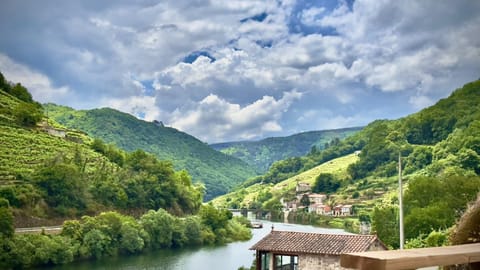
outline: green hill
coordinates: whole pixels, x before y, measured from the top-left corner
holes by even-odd
[[[128,153],[112,145],[106,145],[100,140],[91,138],[84,132],[67,128],[48,118],[44,115],[42,106],[33,100],[27,89],[21,85],[8,82],[0,72],[0,204],[11,208],[15,217],[15,226],[42,226],[50,224],[58,224],[66,218],[77,218],[86,214],[94,215],[102,211],[113,210],[138,215],[150,209],[163,208],[174,214],[180,215],[196,213],[203,202],[204,185],[193,184],[190,175],[185,171],[175,171],[170,161],[161,161],[152,155],[138,149]]]
[[[305,156],[287,159],[275,162],[265,174],[248,180],[244,186],[261,182],[268,183],[276,183],[332,159],[359,151],[360,160],[348,168],[349,175],[354,182],[370,177],[391,177],[397,173],[397,164],[399,152],[403,156],[405,174],[419,173],[426,175],[454,174],[461,175],[478,175],[480,171],[480,108],[480,81],[476,81],[467,84],[463,87],[454,91],[450,97],[441,100],[434,105],[409,116],[396,120],[375,120],[360,131],[321,151],[311,152]]]
[[[480,81],[476,81],[467,84],[463,87],[454,91],[449,97],[439,101],[434,105],[419,112],[394,121],[378,120],[368,125],[365,129],[348,139],[340,147],[349,147],[362,151],[360,155],[360,161],[349,169],[353,179],[360,179],[370,176],[392,176],[396,174],[396,164],[400,152],[404,160],[406,174],[418,172],[428,175],[455,174],[462,175],[478,175],[480,171]]]
[[[209,199],[227,192],[247,179],[255,175],[255,170],[243,161],[214,150],[194,137],[170,127],[165,127],[159,123],[148,122],[140,120],[131,115],[107,108],[88,110],[76,110],[67,107],[50,104],[44,105],[49,117],[70,128],[84,131],[94,138],[99,138],[107,143],[111,143],[127,151],[132,151],[140,149],[153,154],[161,160],[171,160],[177,170],[186,169],[195,181],[203,182],[206,187],[205,199]]]
[[[354,154],[350,154],[343,157],[337,158],[321,164],[278,183],[274,184],[273,183],[263,184],[258,183],[247,187],[238,189],[235,191],[215,198],[212,202],[219,207],[236,208],[246,208],[250,209],[259,208],[268,209],[270,200],[270,202],[282,199],[287,200],[295,198],[295,188],[298,183],[305,183],[313,186],[317,177],[321,173],[329,173],[341,178],[345,178],[347,175],[347,169],[350,164],[352,164],[358,160],[358,156]]]
[[[373,231],[386,243],[393,248],[398,248],[398,160],[401,155],[403,173],[404,195],[405,234],[409,247],[421,247],[447,244],[451,228],[464,212],[469,202],[474,201],[480,191],[480,81],[474,81],[453,92],[450,96],[419,112],[397,120],[376,120],[355,134],[321,151],[311,152],[307,155],[275,162],[266,174],[250,179],[233,193],[227,194],[214,200],[216,205],[231,208],[249,208],[269,210],[279,212],[284,206],[280,203],[295,200],[295,186],[297,182],[310,184],[314,192],[328,194],[327,204],[331,206],[342,204],[354,205],[354,219],[341,219],[337,225],[349,227],[360,222],[371,222]],[[307,218],[323,225],[332,225],[329,216],[313,217],[305,213],[296,213],[297,217]]]
[[[327,148],[330,144],[334,144],[343,139],[358,132],[362,128],[358,127],[340,129],[316,131],[312,131],[300,133],[285,137],[276,137],[268,138],[258,141],[247,141],[220,143],[210,145],[215,149],[224,153],[241,159],[257,169],[260,173],[265,173],[272,164],[277,161],[293,157],[303,156],[310,152],[315,152]]]

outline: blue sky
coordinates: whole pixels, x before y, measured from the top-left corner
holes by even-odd
[[[156,119],[209,143],[289,135],[297,132],[366,125],[376,119],[394,119],[405,116],[433,104],[467,82],[480,79],[480,1],[469,0],[449,1],[409,1],[359,0],[355,1],[253,0],[94,1],[2,0],[0,13],[0,71],[11,81],[22,82],[39,102],[51,102],[79,109],[111,107],[150,121]]]

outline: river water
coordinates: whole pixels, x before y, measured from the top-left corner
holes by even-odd
[[[111,258],[104,258],[100,260],[92,261],[77,262],[65,265],[46,268],[52,270],[111,270],[115,269],[128,270],[201,270],[205,269],[212,270],[237,270],[240,266],[250,267],[255,257],[255,252],[248,249],[271,231],[272,224],[275,230],[325,233],[330,233],[343,234],[347,232],[337,229],[328,229],[315,227],[306,225],[279,223],[272,223],[267,221],[263,221],[263,228],[259,229],[252,229],[253,237],[249,241],[232,243],[222,246],[218,246],[184,249],[162,250],[138,255],[126,256],[122,256]]]

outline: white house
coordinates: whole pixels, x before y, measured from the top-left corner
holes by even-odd
[[[310,203],[315,204],[323,204],[324,200],[327,198],[326,194],[319,194],[313,193],[308,195],[310,202]]]
[[[351,215],[353,210],[353,206],[351,205],[340,205],[342,204],[335,206],[333,209],[333,215],[336,216],[349,216]]]

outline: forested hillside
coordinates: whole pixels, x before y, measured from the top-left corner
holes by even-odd
[[[131,115],[108,108],[89,110],[75,110],[67,107],[50,104],[43,105],[49,116],[68,128],[76,129],[84,131],[94,138],[99,138],[109,144],[113,144],[126,151],[132,151],[140,149],[153,154],[161,160],[171,160],[176,170],[186,169],[192,176],[194,182],[201,182],[205,184],[206,190],[205,200],[227,192],[247,179],[255,175],[255,169],[239,159],[227,155],[214,150],[207,145],[192,136],[172,128],[163,126],[160,122],[156,123],[143,121],[138,119]]]
[[[33,101],[27,89],[20,85],[7,82],[2,74],[0,82],[0,199],[14,210],[16,224],[20,226],[35,225],[38,221],[42,226],[49,220],[56,223],[55,217],[61,219],[87,214],[94,214],[107,209],[141,213],[149,209],[164,208],[175,214],[196,213],[200,207],[204,190],[203,185],[193,185],[190,177],[186,171],[175,171],[170,161],[160,161],[151,155],[139,150],[128,153],[111,145],[105,145],[102,141],[93,139],[79,131],[67,129],[46,118],[41,105]]]
[[[258,141],[247,141],[220,143],[210,145],[215,149],[224,153],[241,159],[257,169],[260,173],[265,173],[275,161],[283,160],[289,158],[303,156],[310,152],[317,152],[337,143],[341,140],[353,134],[362,129],[359,126],[354,128],[348,128],[332,130],[312,131],[300,133],[285,137],[276,137],[268,138]]]
[[[441,100],[434,105],[419,112],[397,120],[375,120],[360,131],[343,140],[333,144],[321,151],[312,151],[305,156],[290,158],[274,162],[268,171],[263,175],[249,179],[244,186],[262,182],[267,183],[276,183],[321,164],[329,160],[359,151],[360,160],[348,168],[350,177],[355,181],[370,177],[386,177],[395,175],[397,171],[397,164],[399,152],[404,160],[405,173],[410,174],[416,172],[426,175],[451,174],[478,175],[480,171],[480,101],[480,81],[474,81],[453,92],[450,97]]]
[[[403,177],[405,192],[405,234],[409,248],[447,244],[450,229],[466,209],[469,202],[473,202],[480,190],[480,81],[473,81],[456,90],[447,98],[441,100],[434,105],[419,112],[397,120],[376,120],[357,133],[321,151],[312,151],[306,156],[286,159],[274,163],[266,174],[250,179],[240,188],[233,193],[218,198],[215,202],[226,207],[259,208],[279,211],[282,207],[281,201],[293,200],[295,193],[294,181],[312,184],[312,191],[328,194],[328,204],[349,204],[354,206],[357,222],[371,222],[373,231],[378,234],[383,241],[393,248],[397,248],[399,244],[398,231],[398,165],[399,155],[402,161]],[[346,162],[338,163],[338,158],[344,158],[356,156]],[[340,165],[334,170],[328,165]],[[329,220],[321,217],[322,224]]]

